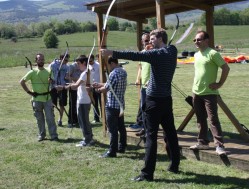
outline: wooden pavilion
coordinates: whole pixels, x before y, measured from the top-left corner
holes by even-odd
[[[211,47],[214,47],[214,34],[213,17],[214,7],[220,5],[244,1],[246,0],[116,0],[116,1],[110,11],[110,16],[121,18],[136,22],[137,26],[137,46],[138,50],[141,50],[140,39],[142,32],[143,24],[146,24],[148,18],[157,17],[157,28],[165,28],[166,23],[165,20],[165,16],[168,15],[187,11],[196,10],[200,10],[205,11],[206,15],[206,30],[210,36],[209,42]],[[86,4],[88,10],[95,12],[97,17],[98,42],[98,46],[101,47],[101,41],[103,33],[102,30],[104,24],[104,20],[103,16],[106,14],[109,7],[113,0],[102,0],[94,3]],[[244,130],[241,125],[224,103],[220,97],[219,104],[223,110],[227,115],[238,131],[245,140],[249,142],[249,136]],[[178,129],[178,131],[182,131],[188,122],[194,114],[193,108],[186,117],[182,124]],[[101,82],[105,82],[104,66],[105,60],[101,58],[99,61],[101,66],[100,70],[101,78]],[[105,129],[106,127],[105,122],[106,124],[105,116],[102,116],[102,122]],[[102,95],[102,104],[105,104],[105,97],[106,96]],[[102,108],[102,114],[105,115],[105,110],[103,105]]]

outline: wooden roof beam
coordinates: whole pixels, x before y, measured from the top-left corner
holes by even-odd
[[[200,2],[197,3],[192,1],[184,0],[165,0],[165,2],[170,2],[176,4],[178,4],[184,6],[189,7],[193,9],[199,9],[204,11],[210,9],[211,6],[208,5],[204,3]]]
[[[111,10],[109,15],[115,17],[126,19],[130,21],[139,22],[143,22],[141,23],[147,24],[148,22],[149,21],[145,18],[147,17],[143,17],[141,16],[139,17],[126,14],[124,11],[121,11]],[[99,13],[104,15],[106,14],[106,10],[101,9],[103,8],[95,7],[94,10],[95,13]]]

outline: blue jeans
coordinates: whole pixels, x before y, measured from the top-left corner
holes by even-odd
[[[32,104],[34,112],[34,116],[36,117],[38,129],[39,129],[39,136],[43,138],[47,137],[46,136],[45,119],[46,117],[46,121],[51,139],[58,137],[56,123],[55,124],[55,119],[52,102],[50,99],[49,101],[45,102],[33,101]],[[45,117],[44,115],[45,112]]]
[[[116,153],[118,149],[125,149],[125,148],[127,145],[127,136],[126,129],[124,123],[124,116],[120,117],[119,116],[120,111],[121,110],[117,109],[106,107],[106,115],[107,125],[109,133],[110,139],[110,150],[109,148],[110,153]],[[120,135],[118,141],[118,131]]]

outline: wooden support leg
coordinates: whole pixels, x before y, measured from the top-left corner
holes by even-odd
[[[249,142],[249,134],[245,132],[245,131],[239,122],[227,106],[223,101],[221,97],[219,95],[218,100],[218,104],[230,120],[236,128],[237,130],[240,134],[243,139],[247,142]]]
[[[186,126],[193,116],[194,114],[194,110],[193,107],[185,118],[182,123],[177,130],[178,131],[183,131]]]

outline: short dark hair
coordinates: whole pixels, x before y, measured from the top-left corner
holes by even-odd
[[[44,58],[44,54],[40,53],[37,53],[35,57],[35,61],[37,61],[37,56],[40,55],[38,56],[43,56]]]
[[[203,33],[203,38],[205,39],[209,39],[209,35],[206,31],[202,30],[197,31],[197,34],[202,33]]]
[[[89,58],[83,57],[79,56],[81,57],[76,58],[76,62],[80,62],[81,64],[85,63],[87,67],[88,59]]]
[[[118,64],[118,59],[114,58],[110,56],[108,59],[108,64],[111,64],[112,62],[116,64]]]
[[[166,44],[168,39],[168,37],[166,32],[167,31],[162,28],[157,28],[159,29],[156,29],[150,32],[150,36],[154,35],[157,37],[155,38],[160,38],[160,36],[165,44]]]
[[[94,59],[95,58],[93,54],[91,54],[90,59]]]
[[[64,57],[65,55],[65,58],[69,59],[70,58],[70,54],[66,54],[66,57],[65,54],[61,54],[60,56],[60,60],[62,60]]]

